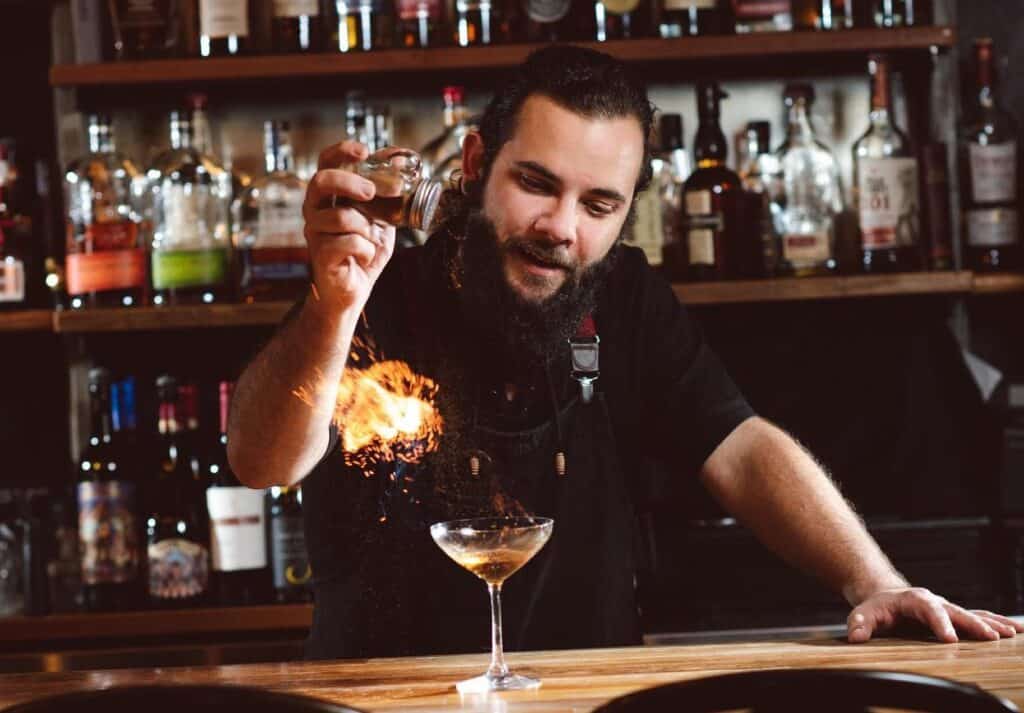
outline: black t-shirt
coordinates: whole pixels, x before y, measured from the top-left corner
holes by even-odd
[[[737,425],[754,414],[665,280],[648,266],[641,250],[619,245],[620,255],[598,298],[594,317],[600,339],[600,375],[595,387],[604,397],[632,511],[641,511],[658,495],[663,477],[693,477],[712,452]],[[409,577],[426,551],[405,543],[428,538],[424,524],[431,516],[410,515],[415,500],[420,508],[437,490],[407,492],[393,487],[392,463],[369,475],[346,465],[333,427],[328,453],[303,482],[306,534],[316,593],[316,611],[309,652],[314,657],[386,655],[467,650],[453,640],[396,641],[402,634],[375,635],[400,618],[419,621],[431,617],[430,597],[420,595],[432,583]],[[461,431],[471,425],[490,424],[504,429],[531,432],[572,401],[579,388],[570,375],[568,346],[553,356],[546,374],[519,370],[485,349],[463,321],[456,292],[451,285],[448,257],[452,239],[442,231],[424,245],[396,253],[376,284],[357,334],[360,340],[372,343],[379,357],[402,360],[438,383],[447,442],[458,442]],[[511,403],[501,389],[512,369],[522,392]],[[606,645],[619,641],[565,641],[566,646]],[[476,598],[487,611],[482,586]],[[625,612],[605,612],[601,616],[627,616]]]

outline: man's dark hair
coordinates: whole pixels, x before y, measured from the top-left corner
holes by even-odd
[[[643,87],[632,78],[622,62],[601,52],[569,45],[553,45],[535,51],[516,69],[512,79],[493,96],[478,124],[484,147],[483,180],[488,178],[496,156],[515,131],[519,111],[529,96],[542,95],[582,117],[607,119],[633,117],[639,121],[644,137],[644,157],[635,188],[635,196],[645,189],[651,181],[651,152],[650,139],[654,110]]]

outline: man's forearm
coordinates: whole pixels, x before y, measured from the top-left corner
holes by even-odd
[[[784,432],[762,419],[752,418],[739,426],[715,451],[704,466],[702,480],[719,503],[753,531],[770,549],[801,570],[814,574],[842,594],[853,606],[881,589],[906,586],[906,581],[896,571],[823,470],[803,448]]]
[[[293,319],[287,322],[249,365],[239,379],[232,400],[228,444],[230,462],[240,480],[251,487],[294,484],[306,475],[324,454],[328,441],[328,428],[334,409],[338,388],[358,319],[358,312],[331,312],[310,296]],[[303,388],[302,399],[295,393]]]

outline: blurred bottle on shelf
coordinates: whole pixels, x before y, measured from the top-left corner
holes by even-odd
[[[253,51],[251,37],[254,0],[198,0],[199,52],[201,57],[216,57],[237,56]]]
[[[510,25],[510,32],[513,41],[522,41],[536,43],[548,42],[571,41],[580,37],[580,19],[574,15],[574,0],[526,0],[522,2],[514,0],[505,6],[506,10],[503,20]]]
[[[919,269],[921,263],[920,246],[920,208],[917,160],[907,137],[894,123],[891,112],[891,78],[888,60],[883,55],[870,55],[869,64],[871,79],[871,105],[868,130],[853,146],[854,173],[854,193],[860,226],[862,267],[865,272],[895,272]]]
[[[741,33],[791,31],[793,27],[793,20],[790,0],[731,0],[736,32]]]
[[[442,89],[443,106],[442,131],[427,143],[420,152],[425,177],[437,177],[447,180],[455,170],[461,169],[462,144],[468,132],[475,128],[475,124],[464,103],[464,88],[460,86],[447,86]]]
[[[593,29],[588,38],[600,42],[614,40],[640,38],[650,35],[652,30],[651,3],[640,0],[593,0]]]
[[[793,0],[793,18],[795,28],[801,30],[823,30],[827,31],[851,29],[855,26],[854,0]]]
[[[975,89],[961,132],[960,146],[961,186],[965,243],[965,263],[969,268],[981,271],[1009,269],[1019,267],[1021,262],[1021,242],[1019,214],[1019,193],[1018,127],[1012,116],[1002,108],[997,97],[995,63],[992,39],[980,38],[974,41]]]
[[[397,43],[400,47],[411,48],[425,48],[443,45],[444,17],[442,0],[396,0]]]
[[[663,38],[677,38],[687,36],[716,35],[732,33],[735,23],[732,13],[731,0],[656,0],[654,7],[656,16],[654,22],[658,35]]]
[[[499,23],[496,9],[490,0],[454,0],[453,44],[463,47],[494,44],[498,38],[497,32]]]
[[[53,545],[46,563],[46,574],[48,586],[48,598],[50,612],[55,614],[76,612],[82,608],[82,584],[77,510],[72,499],[59,495],[50,499],[50,515],[49,520],[53,535],[52,539]]]
[[[844,209],[838,162],[828,147],[816,138],[810,118],[815,96],[814,88],[809,84],[790,84],[785,88],[784,99],[788,112],[787,136],[783,145],[777,151],[780,179],[773,201],[774,230],[779,237],[779,274],[799,277],[829,274],[837,269],[837,243],[838,221]]]
[[[658,131],[660,149],[657,156],[661,159],[660,170],[653,174],[652,181],[660,197],[661,211],[661,221],[663,233],[662,253],[657,260],[658,264],[664,263],[666,250],[670,252],[685,239],[682,205],[684,184],[692,172],[692,164],[689,153],[685,149],[684,129],[682,117],[678,114],[661,114]]]
[[[392,47],[395,28],[395,20],[390,8],[383,0],[335,0],[330,3],[327,15],[329,31],[328,49],[337,52],[368,51]]]
[[[276,600],[281,603],[307,602],[312,599],[310,588],[312,573],[304,537],[301,488],[274,486],[268,492],[270,529],[269,527],[271,562]]]
[[[745,192],[745,204],[744,213],[747,217],[752,238],[761,240],[763,257],[762,262],[764,276],[770,276],[775,273],[778,263],[778,237],[774,228],[773,212],[780,189],[780,172],[778,156],[771,151],[771,127],[768,121],[752,121],[747,124],[743,136],[739,173]]]
[[[25,532],[17,512],[17,507],[13,492],[9,490],[0,490],[0,618],[24,615],[26,602],[24,574],[25,570],[24,550],[25,540]]]
[[[230,174],[210,155],[199,151],[193,146],[191,122],[185,114],[175,111],[171,116],[172,131],[177,148],[162,156],[150,173],[150,193],[153,204],[153,231],[151,257],[151,273],[154,305],[161,305],[195,302],[211,303],[223,300],[229,295],[228,281],[231,180]]]
[[[114,55],[117,60],[142,60],[169,57],[179,53],[181,40],[181,0],[108,0]]]
[[[929,142],[920,149],[920,159],[922,186],[922,227],[927,268],[933,270],[948,270],[954,267],[953,257],[949,174],[947,165],[948,155],[947,145],[942,142]]]
[[[321,11],[321,0],[272,0],[271,15],[271,48],[274,53],[299,53],[319,51],[322,47],[324,32],[323,17]]]
[[[933,20],[933,9],[931,0],[870,0],[870,2],[865,1],[865,5],[869,5],[868,24],[881,28],[890,28],[929,25]]]
[[[66,237],[66,287],[71,309],[98,306],[132,306],[141,303],[146,282],[145,257],[140,232],[141,220],[134,189],[142,177],[132,162],[117,151],[109,117],[91,114],[88,119],[89,153],[69,166],[65,174]]]
[[[10,138],[0,138],[0,310],[26,308],[28,299],[27,278],[27,264],[30,258],[28,254],[32,231],[31,217],[20,211],[16,194],[19,181],[19,173],[15,157],[15,141]]]
[[[240,297],[246,302],[270,300],[296,300],[308,287],[310,279],[308,250],[303,232],[304,224],[302,210],[306,184],[294,172],[288,122],[266,121],[264,127],[265,156],[267,175],[257,179],[233,204],[235,241],[238,252]]]

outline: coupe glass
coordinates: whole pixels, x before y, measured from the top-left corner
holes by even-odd
[[[460,682],[455,686],[460,693],[477,693],[493,691],[531,689],[541,686],[541,680],[511,673],[503,658],[501,605],[500,593],[503,582],[532,558],[547,542],[552,532],[553,520],[549,518],[512,517],[467,519],[436,523],[429,529],[435,542],[450,558],[485,582],[490,596],[491,614],[492,656],[489,668],[483,675]]]

